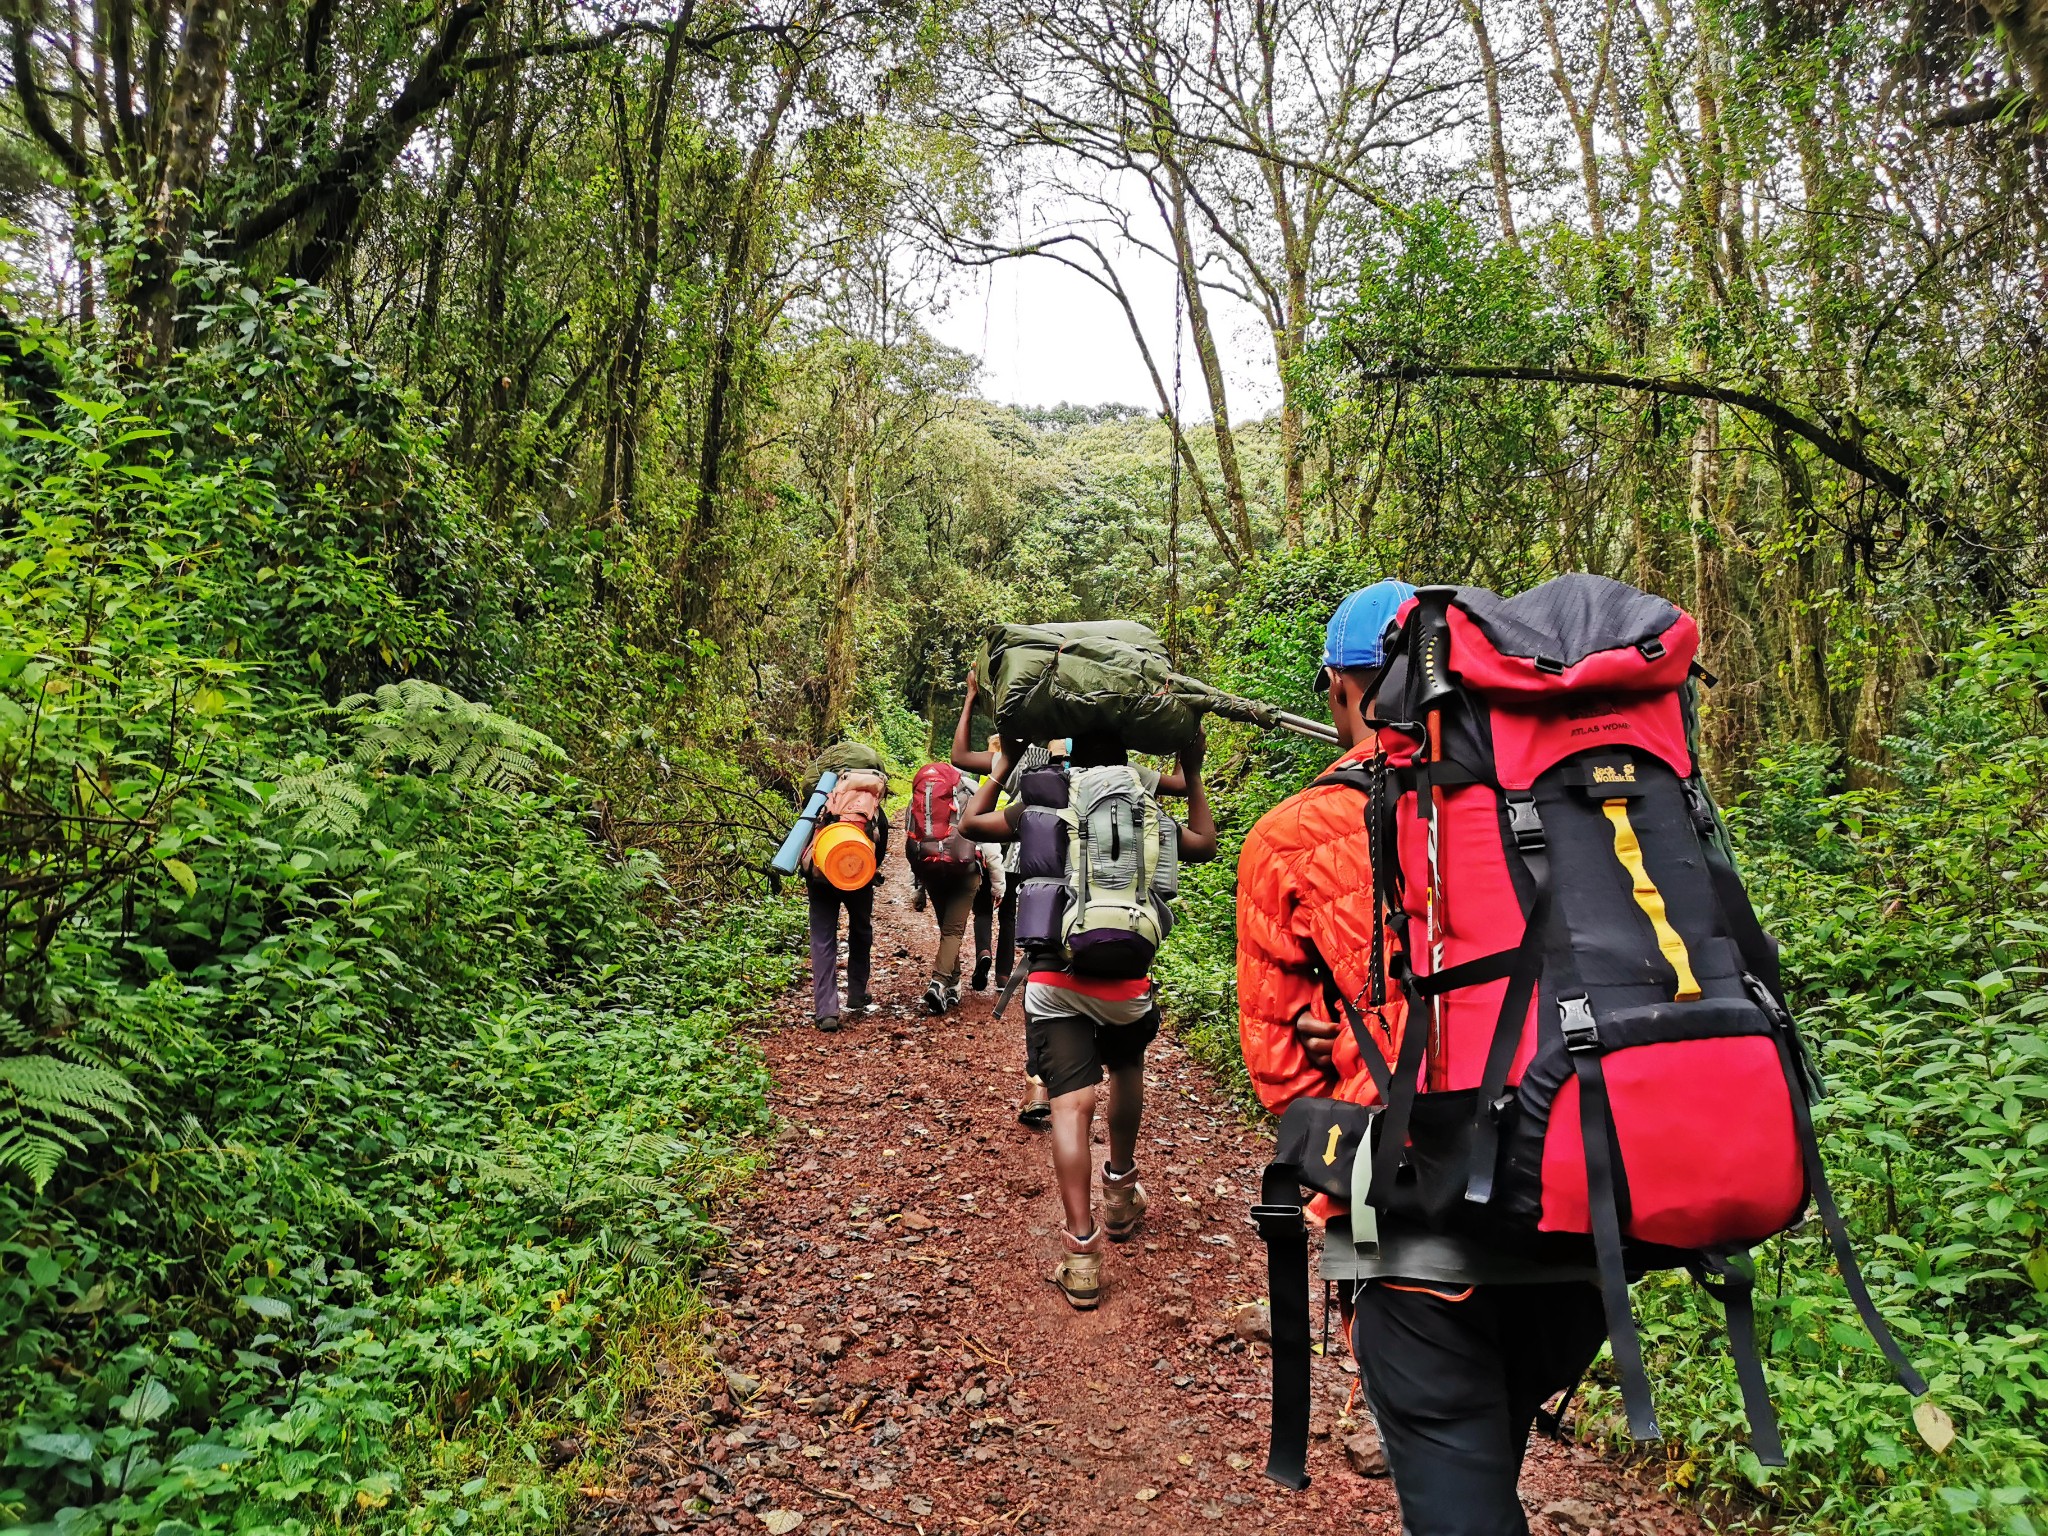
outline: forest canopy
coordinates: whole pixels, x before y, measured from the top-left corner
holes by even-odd
[[[688,1277],[766,1113],[764,1068],[731,1034],[785,981],[792,918],[760,878],[814,747],[855,733],[908,769],[944,747],[971,659],[992,623],[1118,617],[1153,623],[1184,668],[1306,713],[1320,624],[1346,589],[1386,575],[1514,589],[1588,569],[1665,593],[1699,617],[1709,669],[1703,748],[1838,1084],[1828,1134],[1878,1285],[1965,1434],[1931,1458],[1880,1367],[1849,1349],[1824,1250],[1786,1238],[1766,1311],[1794,1466],[1773,1478],[1742,1457],[1708,1327],[1675,1292],[1646,1334],[1684,1401],[1669,1480],[1824,1530],[2042,1531],[2048,1192],[2041,1179],[2048,785],[2048,19],[2017,0],[1137,0],[680,0],[296,0],[6,0],[0,20],[0,1392],[8,1411],[0,1515],[71,1532],[548,1525],[650,1359],[695,1328]],[[1121,316],[1150,393],[1126,402],[999,404],[934,319],[992,268],[1057,262]],[[1191,879],[1173,972],[1186,1036],[1232,1074],[1229,859]],[[1314,750],[1227,728],[1213,757],[1227,842],[1322,766]],[[1168,274],[1171,323],[1143,299]]]

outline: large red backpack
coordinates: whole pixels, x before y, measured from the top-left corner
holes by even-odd
[[[968,797],[966,781],[960,771],[948,763],[930,763],[919,769],[912,780],[907,822],[906,855],[917,870],[935,872],[968,867],[977,857],[974,846],[958,832],[960,813]]]
[[[1722,1298],[1756,1451],[1764,1465],[1784,1461],[1755,1349],[1749,1246],[1795,1225],[1813,1199],[1863,1320],[1910,1392],[1926,1389],[1874,1310],[1822,1167],[1808,1107],[1819,1086],[1782,995],[1776,946],[1756,920],[1690,747],[1697,625],[1672,603],[1607,578],[1575,573],[1509,599],[1478,588],[1426,587],[1400,611],[1375,696],[1383,758],[1331,776],[1363,791],[1386,968],[1409,1003],[1397,1059],[1389,1064],[1365,1031],[1356,1032],[1385,1101],[1373,1124],[1343,1127],[1371,1164],[1368,1203],[1377,1211],[1491,1240],[1535,1256],[1595,1261],[1632,1436],[1659,1439],[1626,1286],[1632,1272],[1687,1266]],[[1257,1214],[1269,1241],[1293,1242],[1288,1186],[1318,1183],[1306,1166],[1350,1107],[1306,1099],[1290,1109]],[[1300,1462],[1282,1451],[1283,1405],[1307,1380],[1280,1366],[1282,1259],[1269,1254],[1275,1287],[1275,1477],[1300,1486]],[[1306,1280],[1296,1330],[1306,1334]]]

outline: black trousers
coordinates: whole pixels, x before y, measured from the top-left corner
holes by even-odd
[[[1362,1377],[1399,1498],[1405,1536],[1527,1536],[1529,1526],[1516,1489],[1529,1435],[1539,1406],[1578,1381],[1606,1336],[1599,1291],[1585,1282],[1456,1288],[1409,1281],[1368,1281],[1357,1299],[1353,1338]]]

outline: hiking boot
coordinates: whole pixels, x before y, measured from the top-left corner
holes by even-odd
[[[1063,1292],[1071,1306],[1078,1310],[1093,1310],[1098,1303],[1101,1287],[1101,1268],[1104,1239],[1103,1229],[1099,1226],[1086,1240],[1079,1239],[1063,1231],[1064,1256],[1049,1277]]]
[[[817,1015],[814,1019],[814,1026],[818,1031],[827,1033],[836,1032],[841,1028],[841,1019],[839,1015],[833,1014]]]
[[[993,962],[989,954],[984,953],[978,956],[971,982],[972,989],[979,992],[987,989]]]
[[[847,1006],[850,1013],[865,1015],[877,1012],[877,1006],[868,992],[863,992],[850,995]]]
[[[1043,1129],[1050,1125],[1051,1109],[1049,1095],[1043,1080],[1035,1076],[1028,1076],[1027,1081],[1027,1090],[1017,1112],[1017,1119],[1020,1124],[1033,1129]]]
[[[945,990],[945,1006],[943,1011],[952,1011],[960,1006],[961,994],[957,978],[947,983]]]
[[[920,1011],[929,1016],[938,1016],[946,1012],[949,1005],[948,998],[948,987],[942,979],[934,977],[930,983],[920,1002]]]
[[[1135,1165],[1121,1174],[1114,1173],[1106,1163],[1102,1169],[1103,1192],[1103,1225],[1110,1241],[1121,1243],[1133,1235],[1143,1221],[1147,1206],[1147,1197],[1138,1179]]]

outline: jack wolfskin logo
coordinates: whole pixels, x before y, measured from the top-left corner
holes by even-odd
[[[1630,762],[1620,767],[1605,765],[1594,765],[1591,776],[1593,784],[1633,784],[1637,782],[1634,762]]]

